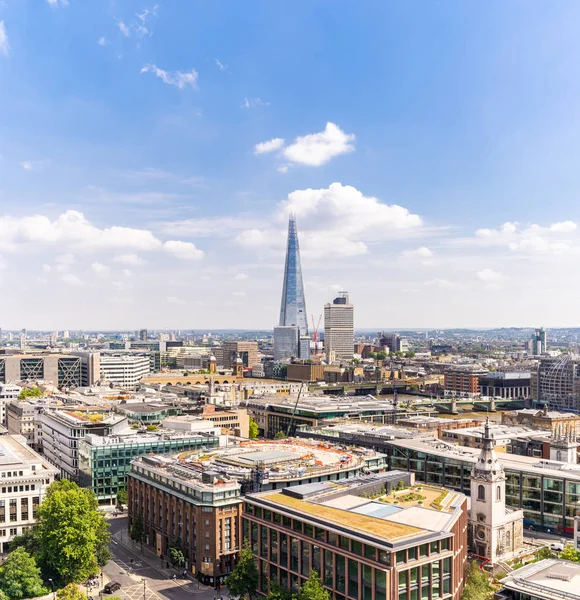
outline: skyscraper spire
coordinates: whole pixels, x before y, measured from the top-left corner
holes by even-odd
[[[279,326],[294,326],[298,327],[300,336],[304,336],[308,334],[308,326],[303,281],[302,276],[299,244],[295,213],[290,213],[289,218],[287,247],[280,314]]]

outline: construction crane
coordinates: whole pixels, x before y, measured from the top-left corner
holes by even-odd
[[[314,319],[314,315],[312,313],[311,316],[313,332],[312,337],[314,344],[314,351],[316,355],[318,352],[318,333],[320,324],[322,317],[322,313],[319,317],[317,323],[315,327]]]

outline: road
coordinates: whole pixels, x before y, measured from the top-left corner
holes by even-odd
[[[215,594],[213,589],[202,585],[198,586],[198,582],[190,577],[185,580],[181,575],[176,579],[171,578],[177,571],[165,568],[165,564],[151,552],[145,549],[142,556],[140,546],[135,544],[127,537],[127,517],[111,517],[110,522],[112,559],[106,566],[104,570],[105,576],[111,581],[118,581],[121,585],[121,589],[113,594],[131,600],[192,600],[214,600]],[[227,591],[222,588],[222,594],[224,599],[228,598]],[[103,593],[103,600],[107,600],[107,595]]]

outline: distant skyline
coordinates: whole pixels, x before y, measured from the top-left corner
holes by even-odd
[[[288,213],[297,214],[309,322],[339,290],[349,290],[358,330],[382,322],[387,329],[440,329],[579,324],[580,278],[576,276],[580,245],[580,74],[577,0],[491,2],[348,2],[253,0],[244,3],[187,1],[5,0],[0,2],[0,322],[2,329],[197,329],[270,329],[278,321]]]

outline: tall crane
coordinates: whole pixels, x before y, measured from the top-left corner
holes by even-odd
[[[319,317],[317,323],[315,327],[314,319],[314,315],[312,313],[311,316],[313,332],[312,338],[314,343],[314,351],[316,355],[318,352],[318,333],[320,324],[322,317],[322,313]]]

